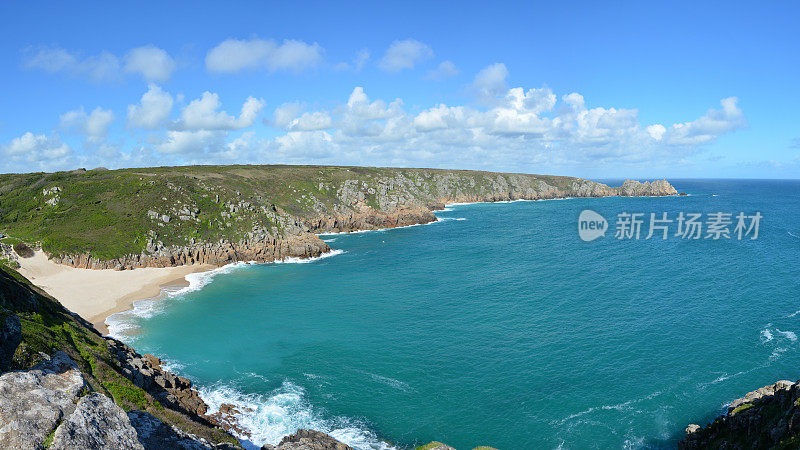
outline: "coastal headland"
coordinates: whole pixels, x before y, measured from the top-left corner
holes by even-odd
[[[646,182],[627,180],[619,188],[580,178],[458,170],[307,166],[189,166],[114,170],[100,170],[0,175],[0,257],[19,269],[23,275],[104,332],[107,316],[130,308],[134,301],[157,296],[163,287],[181,285],[186,275],[239,261],[271,262],[291,257],[310,258],[331,250],[316,234],[390,228],[427,223],[437,220],[433,212],[450,203],[532,200],[577,197],[640,196],[671,196],[678,193],[666,180]],[[13,250],[30,246],[35,252]]]
[[[81,447],[101,439],[124,443],[132,448],[241,448],[236,436],[248,435],[237,423],[235,406],[225,404],[212,413],[190,381],[164,370],[158,357],[140,354],[112,337],[104,337],[107,316],[130,308],[135,300],[157,297],[165,286],[186,285],[186,275],[241,261],[263,262],[320,256],[332,250],[317,234],[392,228],[433,222],[445,204],[587,197],[677,195],[677,191],[665,180],[646,182],[628,180],[618,187],[571,177],[446,170],[310,166],[196,166],[0,175],[0,374],[0,387],[11,394],[0,397],[0,419],[13,425],[10,432],[0,431],[0,442],[16,446]],[[351,448],[324,434],[311,430],[299,430],[268,449]],[[34,418],[25,412],[45,408],[55,413]],[[430,443],[421,449],[452,449],[442,443]],[[47,399],[31,395],[46,388]],[[110,423],[102,428],[84,423]]]

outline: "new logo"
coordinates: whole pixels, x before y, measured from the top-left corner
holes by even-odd
[[[608,228],[608,224],[605,218],[596,212],[591,210],[584,210],[579,214],[578,227],[578,232],[581,239],[587,242],[592,241],[600,237],[604,237]]]

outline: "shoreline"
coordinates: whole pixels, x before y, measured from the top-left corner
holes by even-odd
[[[136,302],[163,299],[167,294],[168,288],[182,288],[190,286],[187,276],[192,274],[212,272],[236,263],[231,263],[220,266],[209,264],[182,265],[162,268],[148,267],[119,271],[111,269],[83,269],[53,262],[41,250],[37,250],[32,258],[19,257],[20,273],[60,302],[66,307],[91,323],[102,335],[109,335],[110,331],[105,321],[113,315],[133,310]],[[558,197],[560,198],[503,200],[490,202],[482,201],[445,203],[443,209],[431,211],[435,214],[439,212],[447,212],[449,207],[481,204],[527,202],[534,202],[550,200],[570,200],[578,197]],[[427,225],[443,222],[442,218],[437,217],[433,221],[393,227],[337,232],[315,233],[318,237],[376,232]],[[332,248],[320,256],[309,258],[287,258],[273,263],[302,263],[337,255],[342,252]]]
[[[214,270],[217,266],[207,264],[199,265],[186,265],[162,268],[139,268],[132,270],[118,271],[111,269],[82,269],[51,262],[42,251],[36,251],[33,257],[27,258],[19,257],[19,272],[37,286],[55,298],[65,307],[91,323],[102,335],[107,335],[109,331],[105,323],[106,319],[114,314],[132,309],[135,301],[154,299],[162,295],[165,287],[189,286],[186,275]]]
[[[156,301],[166,296],[168,288],[183,288],[191,285],[186,277],[191,274],[211,272],[228,266],[232,263],[221,266],[210,264],[183,265],[159,268],[155,267],[146,267],[120,271],[109,269],[83,269],[53,262],[41,250],[37,250],[32,258],[19,257],[20,273],[60,302],[66,307],[91,323],[102,335],[109,335],[110,331],[106,322],[111,316],[134,309],[135,302],[151,300]],[[527,202],[574,199],[579,197],[559,197],[555,198],[464,202],[445,203],[443,209],[431,211],[435,214],[448,211],[449,207],[481,204]],[[375,232],[433,224],[443,222],[442,218],[437,217],[433,221],[393,227],[337,232],[313,233],[319,237]],[[308,262],[340,254],[341,250],[331,249],[319,256],[310,258],[288,258],[273,263],[292,262]],[[641,196],[645,197],[664,197],[662,196]]]

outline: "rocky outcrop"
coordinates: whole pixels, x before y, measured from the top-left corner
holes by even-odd
[[[328,435],[319,431],[304,429],[300,429],[294,434],[284,437],[278,445],[266,445],[262,446],[262,450],[352,450],[352,447],[340,442]]]
[[[651,182],[646,181],[643,183],[632,180],[625,180],[622,186],[616,189],[618,195],[623,196],[660,196],[677,195],[678,193],[674,187],[665,180],[658,180]]]
[[[19,257],[13,250],[13,246],[9,244],[0,243],[0,258],[5,259],[8,265],[13,268],[18,268],[20,265],[18,261]]]
[[[438,220],[431,210],[442,209],[444,205],[432,205],[432,208],[419,208],[403,209],[389,213],[377,211],[367,207],[358,212],[354,212],[347,215],[330,217],[326,216],[308,220],[305,223],[310,230],[316,233],[347,232],[391,228],[428,223]]]
[[[49,441],[50,449],[162,449],[181,448],[190,450],[213,449],[234,449],[239,447],[228,443],[215,444],[165,423],[147,412],[141,411],[126,412],[105,395],[91,390],[78,366],[65,352],[56,352],[51,358],[26,371],[9,372],[0,376],[0,448],[40,448]],[[160,361],[151,355],[142,356],[135,355],[130,367],[141,367],[144,376],[133,375],[144,386],[152,385],[150,391],[159,392],[167,405],[176,405],[198,420],[205,420],[203,415],[192,410],[205,412],[207,408],[189,382],[157,367]]]
[[[236,243],[225,241],[187,246],[165,246],[155,243],[149,248],[149,252],[110,260],[103,260],[92,257],[88,254],[51,257],[54,262],[78,268],[97,269],[114,269],[121,270],[146,267],[169,267],[194,264],[207,264],[221,266],[233,262],[244,261],[270,262],[291,257],[308,258],[315,257],[330,250],[329,246],[315,235],[310,233],[283,238],[277,238],[270,236],[262,236],[252,239],[246,239]]]
[[[0,448],[38,448],[61,421],[70,416],[75,409],[75,403],[86,386],[83,376],[75,363],[64,352],[57,352],[48,360],[44,361],[27,371],[9,372],[0,376]]]
[[[87,449],[94,449],[145,450],[138,439],[136,430],[132,427],[129,419],[125,412],[110,399],[104,395],[97,393],[93,393],[81,398],[78,402],[74,412],[58,426],[53,436],[51,449],[56,450]]]
[[[111,352],[117,360],[125,376],[137,386],[143,389],[165,404],[203,420],[210,420],[207,416],[208,406],[200,397],[198,392],[192,385],[191,381],[163,369],[161,360],[153,355],[141,355],[125,344],[112,338],[106,338]]]
[[[705,428],[695,424],[687,426],[685,438],[678,444],[681,449],[702,449],[709,448],[722,449],[781,448],[797,448],[800,443],[800,384],[790,381],[782,380],[749,393],[742,398],[733,401],[729,406],[726,414],[720,416]]]
[[[220,449],[236,449],[237,447],[231,444],[212,444],[203,439],[189,433],[184,432],[176,427],[166,424],[151,414],[141,411],[132,411],[128,413],[131,425],[136,431],[139,442],[146,449],[172,449],[195,450]]]

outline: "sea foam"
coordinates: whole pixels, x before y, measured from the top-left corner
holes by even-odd
[[[217,275],[229,273],[247,266],[261,264],[254,261],[226,264],[225,266],[203,272],[192,273],[185,276],[188,285],[183,287],[167,286],[163,288],[158,296],[152,298],[133,301],[131,309],[111,315],[105,321],[110,336],[130,343],[135,340],[138,327],[135,322],[139,319],[146,319],[163,312],[167,300],[175,298],[187,293],[197,291],[209,284]],[[336,249],[316,257],[308,258],[288,257],[272,263],[279,264],[296,263],[300,264],[310,263],[344,253],[344,251]]]
[[[218,412],[222,404],[232,404],[241,412],[235,415],[236,422],[250,435],[237,435],[247,447],[258,448],[265,444],[278,444],[283,437],[292,433],[301,428],[312,429],[324,432],[344,443],[361,450],[372,450],[393,449],[394,447],[380,440],[373,432],[369,431],[366,424],[353,419],[342,417],[324,418],[323,412],[312,407],[307,400],[304,388],[286,379],[280,387],[267,394],[245,394],[234,386],[220,383],[210,386],[199,388],[201,398],[209,405],[209,415]]]

